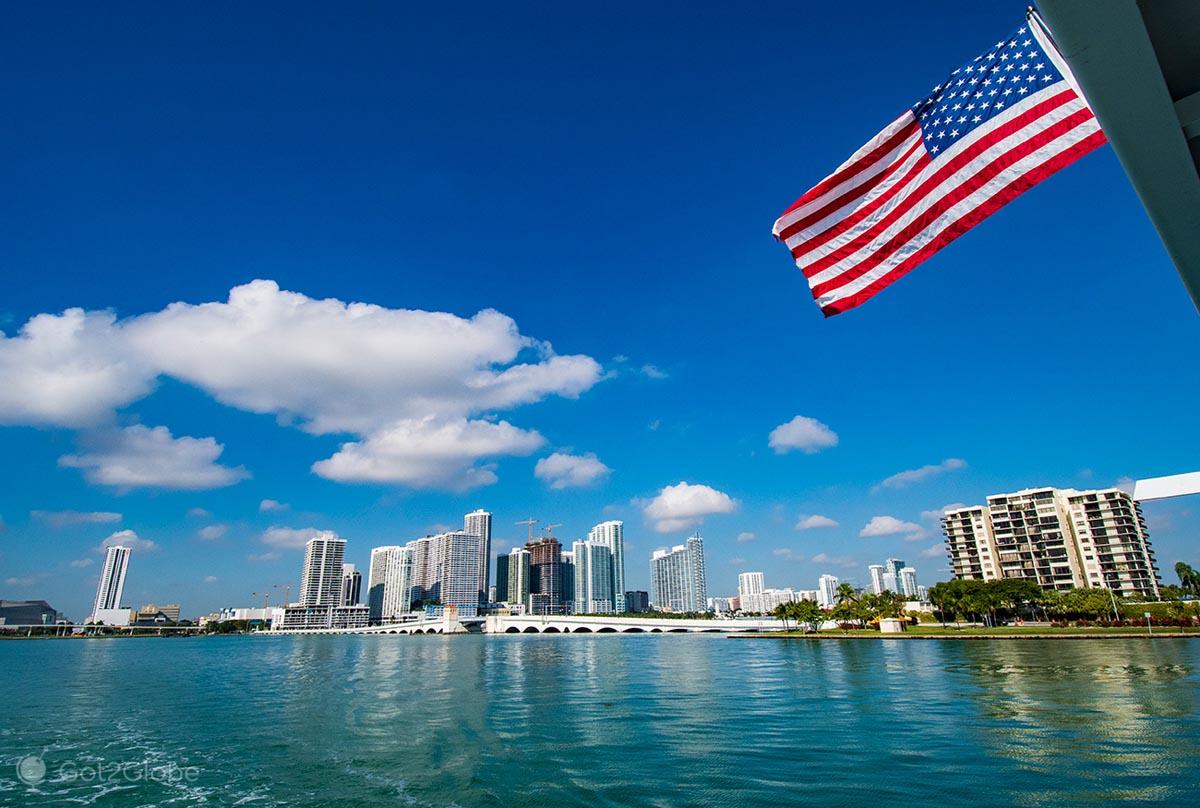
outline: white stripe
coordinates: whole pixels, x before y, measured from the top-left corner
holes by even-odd
[[[936,188],[922,195],[919,200],[863,247],[809,278],[814,284],[831,280],[877,252],[905,228],[945,197],[1009,151],[1086,106],[1083,101],[1077,97],[1029,123],[1024,127],[994,144],[957,172],[944,179]],[[856,236],[871,229],[885,215],[881,209],[850,230],[798,259],[798,264],[807,265],[816,260],[815,256],[828,254],[837,247],[837,243],[847,243]],[[911,185],[912,189],[919,188],[922,181],[937,171],[939,165],[935,162],[928,165]],[[903,194],[898,194],[899,201],[905,202],[910,200]]]
[[[790,225],[822,207],[851,189],[868,181],[890,165],[902,151],[903,144],[876,159],[871,168],[865,169],[855,176],[829,189],[819,197],[781,216],[774,225],[773,232],[776,236]],[[910,110],[903,115],[870,140],[830,175],[812,187],[815,188],[849,167],[860,161],[862,157],[881,145],[904,128],[912,125],[916,119]]]
[[[1078,126],[1051,142],[1041,149],[1014,164],[969,196],[960,201],[919,234],[905,244],[884,262],[858,278],[817,298],[818,306],[825,307],[837,301],[853,295],[885,275],[969,212],[984,204],[993,196],[1019,177],[1035,169],[1100,130],[1098,122],[1092,117]]]
[[[898,207],[908,202],[908,195],[912,189],[919,187],[932,173],[995,129],[1002,127],[1040,103],[1064,90],[1062,83],[1056,83],[1039,91],[1017,103],[966,135],[943,152],[934,165],[918,175],[888,201],[885,205],[851,229],[831,239],[817,243],[810,251],[796,259],[799,266],[805,266],[821,259],[869,229],[879,220],[884,218]],[[813,230],[809,235],[814,236],[822,232]],[[803,238],[804,233],[796,235]]]
[[[898,183],[906,181],[915,165],[927,154],[923,146],[914,151],[888,178],[869,191],[865,196],[859,197],[821,220],[787,238],[785,242],[789,249],[793,249],[830,228],[864,206],[871,204],[876,198]],[[906,141],[906,145],[910,147],[920,140],[919,132],[911,141]]]

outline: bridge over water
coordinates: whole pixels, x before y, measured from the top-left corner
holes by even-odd
[[[652,633],[656,634],[766,632],[784,630],[783,623],[773,618],[749,619],[690,619],[626,617],[595,615],[490,615],[485,617],[448,618],[444,617],[425,617],[393,624],[347,629],[313,629],[274,631],[280,634],[445,634],[468,633],[511,634],[578,634]]]

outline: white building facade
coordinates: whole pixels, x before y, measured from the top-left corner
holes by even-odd
[[[132,550],[128,546],[114,545],[106,548],[104,563],[102,567],[92,612],[88,622],[94,622],[98,615],[111,617],[111,611],[120,609],[127,570]]]
[[[590,543],[604,546],[608,548],[612,557],[612,607],[614,611],[623,612],[627,610],[624,594],[625,588],[623,521],[611,520],[593,526],[589,532],[588,539]]]

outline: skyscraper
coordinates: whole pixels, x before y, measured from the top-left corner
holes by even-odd
[[[482,550],[479,588],[481,593],[481,605],[486,605],[488,591],[490,586],[489,567],[491,555],[491,538],[492,514],[482,509],[478,509],[464,516],[464,532],[470,535],[478,536],[482,541]]]
[[[738,575],[738,594],[740,602],[740,607],[743,612],[755,614],[766,611],[763,598],[764,584],[764,574],[760,572],[745,572]]]
[[[917,593],[916,571],[913,567],[905,566],[900,570],[898,582],[900,593],[907,597],[916,597]]]
[[[823,574],[819,577],[818,586],[818,601],[821,606],[825,608],[832,608],[837,603],[837,590],[839,583],[839,578],[830,574]]]
[[[342,568],[346,541],[328,530],[307,541],[300,591],[300,605],[305,607],[318,606],[341,606],[342,588]]]
[[[368,580],[369,623],[376,625],[389,621],[409,611],[411,591],[411,553],[405,546],[390,545],[372,548]]]
[[[868,567],[871,581],[871,593],[878,595],[885,591],[883,579],[884,569],[882,565],[875,564]]]
[[[703,543],[700,535],[695,535],[687,540],[685,544],[675,546],[670,549],[662,548],[654,551],[651,560],[652,593],[654,604],[659,610],[677,612],[702,612],[707,610],[707,595]]]
[[[495,592],[493,600],[497,602],[507,602],[508,595],[509,575],[509,566],[508,557],[504,555],[498,555],[496,559],[495,582],[493,588]]]
[[[560,566],[561,598],[563,613],[577,613],[575,598],[576,586],[576,572],[575,553],[571,551],[563,551],[561,555]]]
[[[361,597],[361,590],[362,578],[361,573],[357,571],[354,564],[342,564],[342,596],[340,605],[349,606],[359,604]]]
[[[116,545],[107,547],[91,616],[89,622],[93,621],[101,610],[120,608],[124,585],[131,551],[131,547]]]
[[[550,535],[540,539],[529,541],[525,546],[530,554],[530,610],[532,614],[562,614],[561,551],[561,543]]]
[[[625,590],[623,521],[611,520],[595,525],[589,532],[588,541],[608,547],[612,555],[613,607],[615,611],[620,612],[627,610],[623,594]]]
[[[522,611],[529,610],[529,600],[531,589],[531,556],[530,551],[522,547],[514,547],[507,556],[508,570],[508,586],[505,600],[512,607],[519,607]]]
[[[605,614],[617,611],[614,602],[615,592],[613,580],[614,576],[614,557],[609,545],[590,541],[574,541],[572,554],[574,559],[574,612],[581,614]],[[621,602],[624,609],[624,593],[622,593]]]

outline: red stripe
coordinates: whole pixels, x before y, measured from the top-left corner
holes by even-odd
[[[873,250],[860,261],[833,278],[813,287],[814,294],[820,295],[849,283],[887,260],[895,251],[914,238],[956,204],[987,184],[993,178],[1025,157],[1036,152],[1057,138],[1094,118],[1091,110],[1085,107],[1070,115],[1034,136],[1019,143],[983,167],[947,194],[938,198],[928,209],[904,227],[883,245]],[[804,273],[811,278],[807,267]]]
[[[867,230],[833,251],[802,268],[806,276],[810,277],[852,255],[868,244],[880,233],[905,214],[911,206],[996,144],[1077,97],[1073,90],[1067,89],[1038,104],[985,135],[941,166],[917,188],[907,190],[905,204],[899,205]],[[853,216],[853,221],[845,220],[816,238],[807,240],[792,250],[793,258],[798,258],[814,248],[816,241],[823,243],[858,224],[877,210],[902,190],[903,186],[898,185]]]
[[[827,317],[857,307],[910,271],[938,251],[1021,194],[1063,168],[1103,145],[1107,141],[1103,131],[1097,131],[1036,169],[1020,176],[990,199],[957,221],[891,271],[852,295],[829,304],[821,309]]]
[[[813,213],[788,226],[779,234],[779,238],[785,240],[795,234],[820,221],[830,214],[840,209],[853,200],[865,196],[898,172],[903,164],[914,151],[924,148],[919,135],[915,143],[896,160],[891,167],[884,171],[870,182],[857,186]],[[924,162],[918,161],[921,165],[928,162],[928,157]]]
[[[779,218],[783,218],[797,208],[822,195],[832,188],[856,176],[863,171],[875,165],[881,157],[891,152],[918,130],[919,126],[914,118],[912,122],[904,127],[882,144],[874,149],[855,163],[836,172],[805,193],[784,211]]]

